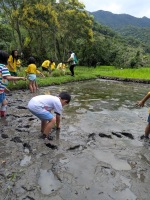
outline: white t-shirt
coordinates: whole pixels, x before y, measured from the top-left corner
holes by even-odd
[[[71,63],[72,65],[76,64],[74,60],[75,53],[71,53],[70,58],[72,58],[72,62]]]
[[[62,111],[62,105],[59,97],[50,95],[38,95],[40,96],[36,96],[31,99],[28,104],[28,109],[36,113],[46,112],[44,111],[46,110],[51,112],[52,111],[54,111],[56,113],[61,115]]]

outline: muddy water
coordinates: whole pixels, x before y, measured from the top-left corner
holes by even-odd
[[[63,113],[60,132],[53,129],[52,133],[53,139],[50,144],[46,144],[40,137],[40,121],[30,113],[26,108],[28,102],[32,96],[27,90],[13,92],[8,97],[9,105],[7,119],[1,119],[0,124],[1,133],[0,144],[0,200],[7,200],[93,200],[150,200],[150,195],[149,191],[150,185],[150,157],[149,153],[150,147],[148,142],[146,143],[140,140],[140,137],[143,133],[146,123],[148,107],[140,109],[135,106],[136,101],[141,99],[149,90],[149,85],[98,80],[70,84],[40,88],[38,94],[43,94],[48,91],[53,95],[57,95],[60,91],[65,90],[69,91],[72,96],[72,102],[65,108]]]

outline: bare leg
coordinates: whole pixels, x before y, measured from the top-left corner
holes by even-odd
[[[49,121],[43,120],[45,121],[41,121],[41,132],[43,133],[48,122]]]
[[[36,92],[37,86],[36,88],[36,83],[37,82],[33,81],[33,86],[32,84],[33,90],[33,92]]]
[[[4,99],[2,103],[0,112],[1,116],[1,117],[5,117],[6,116],[7,106],[8,103],[6,99]]]
[[[29,84],[29,88],[31,92],[32,94],[33,92],[33,86],[32,82],[34,81],[30,81]]]
[[[56,118],[54,116],[51,120],[51,121],[48,122],[45,127],[43,134],[45,134],[47,137],[51,131],[52,127],[54,126],[56,122]]]
[[[150,123],[148,123],[145,129],[145,137],[148,137],[150,133]]]
[[[36,92],[38,89],[38,85],[36,80],[35,82]]]

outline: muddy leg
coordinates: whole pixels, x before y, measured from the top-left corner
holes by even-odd
[[[1,117],[5,117],[6,116],[7,106],[8,103],[6,99],[4,99],[2,105],[1,106],[0,113]]]
[[[49,121],[43,120],[45,121],[41,121],[41,133],[43,133],[45,129],[46,125],[48,122]]]
[[[52,127],[54,126],[56,122],[56,118],[54,116],[51,120],[51,121],[48,122],[45,127],[43,134],[45,134],[47,137],[51,131]]]
[[[150,123],[148,123],[145,129],[145,137],[148,137],[150,133]]]

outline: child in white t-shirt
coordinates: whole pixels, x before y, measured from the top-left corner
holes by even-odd
[[[45,138],[49,139],[49,135],[53,126],[56,124],[56,128],[60,129],[60,116],[62,113],[62,107],[65,105],[69,104],[71,97],[67,92],[61,92],[58,96],[48,95],[42,95],[36,96],[31,99],[28,104],[28,108],[31,113],[38,117],[41,121],[41,131],[43,135],[43,138]],[[57,115],[55,117],[51,112],[51,111],[55,111],[53,112]]]

